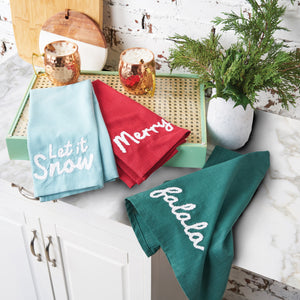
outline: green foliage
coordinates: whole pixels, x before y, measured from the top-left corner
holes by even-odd
[[[238,41],[231,45],[229,49],[224,49],[220,43],[220,35],[215,34],[214,29],[208,37],[201,40],[194,40],[184,35],[176,35],[170,39],[175,42],[175,48],[170,49],[169,62],[172,70],[182,67],[199,76],[199,82],[204,83],[206,87],[216,87],[216,97],[222,97],[226,99],[230,97],[235,101],[237,105],[241,105],[245,108],[249,104],[253,107],[258,91],[268,91],[279,96],[279,100],[284,108],[288,109],[288,104],[295,104],[295,92],[300,88],[300,55],[294,50],[289,51],[284,43],[275,40],[274,33],[279,30],[288,30],[280,25],[286,8],[278,5],[278,0],[262,0],[258,2],[254,0],[247,0],[252,9],[251,13],[224,13],[224,18],[218,17],[212,22],[216,25],[223,25],[221,31],[234,31]]]

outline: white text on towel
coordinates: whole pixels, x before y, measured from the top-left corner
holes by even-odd
[[[167,202],[172,212],[180,222],[184,228],[184,232],[189,238],[195,248],[204,251],[205,247],[200,244],[204,237],[199,231],[207,227],[209,223],[205,222],[196,223],[192,225],[188,225],[185,223],[191,219],[191,215],[186,212],[178,212],[181,211],[190,211],[196,208],[196,204],[189,203],[177,206],[173,204],[178,201],[178,198],[170,194],[177,194],[182,193],[182,189],[177,187],[170,187],[162,190],[156,190],[150,193],[150,197],[155,198],[163,197],[163,200]]]
[[[33,160],[37,168],[41,170],[41,174],[35,173],[32,175],[39,180],[45,180],[49,177],[66,173],[72,173],[75,169],[80,170],[88,170],[92,167],[94,155],[90,152],[89,157],[86,153],[88,149],[87,141],[82,137],[79,141],[73,145],[69,141],[62,147],[57,147],[57,151],[53,151],[53,145],[49,143],[48,151],[47,155],[39,153],[34,156]],[[64,157],[70,157],[67,159],[65,161]],[[70,158],[72,154],[72,159]],[[85,154],[83,158],[84,152]]]

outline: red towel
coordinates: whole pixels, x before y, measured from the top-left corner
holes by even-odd
[[[149,177],[155,171],[178,152],[176,148],[184,142],[191,131],[175,126],[145,107],[107,85],[99,80],[93,82],[94,90],[98,100],[100,108],[110,136],[118,168],[119,176],[130,188],[135,184],[139,184]]]

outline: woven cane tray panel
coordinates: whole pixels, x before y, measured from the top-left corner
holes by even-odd
[[[177,126],[191,130],[191,134],[188,138],[187,142],[191,143],[202,144],[201,111],[200,90],[196,88],[197,83],[197,79],[193,78],[189,78],[158,76],[156,78],[156,86],[155,95],[152,97],[144,95],[140,96],[136,96],[128,93],[122,87],[117,74],[112,75],[100,74],[80,74],[79,81],[89,79],[93,81],[98,79],[104,82],[120,92],[126,95]],[[14,130],[13,136],[27,137],[27,129],[29,106],[29,99],[26,103]],[[55,86],[48,80],[46,76],[39,76],[35,81],[32,88],[47,88]]]

